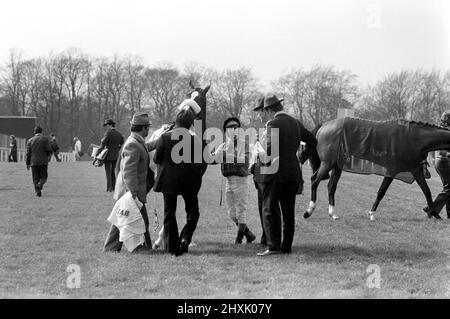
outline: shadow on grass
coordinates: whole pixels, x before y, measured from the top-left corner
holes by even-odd
[[[304,245],[293,247],[293,253],[311,257],[315,259],[324,259],[335,258],[337,257],[345,259],[360,258],[370,258],[379,259],[387,261],[417,261],[428,260],[441,257],[445,257],[444,253],[434,250],[417,250],[385,247],[381,248],[378,247],[374,248],[366,248],[350,245],[339,245],[326,244],[322,245],[320,244],[314,245]]]
[[[305,245],[299,245],[293,246],[291,256],[302,256],[309,257],[318,262],[329,262],[333,259],[339,258],[342,259],[378,259],[386,261],[394,261],[398,262],[407,261],[414,261],[416,262],[425,261],[436,258],[445,258],[445,253],[435,250],[420,250],[393,248],[386,247],[382,248],[365,248],[351,245],[331,244],[309,244]],[[218,242],[209,241],[201,243],[201,246],[189,250],[189,255],[206,255],[233,256],[241,258],[252,258],[256,257],[256,253],[264,251],[266,247],[259,244],[240,245],[226,244]],[[270,256],[269,258],[277,258],[277,256]]]

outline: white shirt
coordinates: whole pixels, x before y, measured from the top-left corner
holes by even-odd
[[[75,152],[80,153],[82,148],[82,145],[80,140],[77,140],[74,147],[75,148]]]

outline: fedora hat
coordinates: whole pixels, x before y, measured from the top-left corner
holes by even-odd
[[[264,98],[264,104],[263,108],[266,109],[276,105],[283,101],[285,99],[279,99],[273,94],[267,94]]]
[[[148,114],[144,112],[138,112],[134,114],[130,123],[132,125],[151,125]]]
[[[257,111],[258,111],[262,109],[264,106],[264,96],[261,96],[257,98],[256,103],[257,106],[252,110]]]
[[[117,124],[111,119],[108,119],[104,122],[103,127],[105,127],[107,125],[113,125]]]

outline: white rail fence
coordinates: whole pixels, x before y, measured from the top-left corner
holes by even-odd
[[[60,152],[59,155],[60,160],[61,158],[61,162],[75,162],[75,157],[73,153],[69,152]],[[8,156],[10,152],[10,149],[6,147],[0,147],[0,162],[8,162]],[[18,162],[25,162],[26,152],[26,150],[22,149],[18,149],[17,152],[17,158]],[[56,158],[52,155],[51,160],[51,162],[56,162]]]

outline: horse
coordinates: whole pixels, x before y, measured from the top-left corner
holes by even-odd
[[[328,184],[329,206],[329,215],[334,219],[340,219],[335,210],[335,194],[338,182],[345,164],[353,157],[369,161],[385,168],[384,177],[372,207],[368,214],[371,220],[375,220],[374,214],[379,204],[396,175],[402,172],[410,172],[425,196],[428,206],[425,210],[429,217],[440,219],[439,213],[434,210],[433,203],[430,190],[426,182],[422,165],[429,152],[437,150],[450,150],[450,130],[442,127],[427,123],[401,119],[388,121],[375,121],[346,117],[325,122],[317,131],[316,136],[318,141],[317,150],[321,161],[316,160],[310,161],[314,172],[311,178],[311,200],[304,214],[304,218],[310,218],[316,206],[317,189],[321,180],[331,171],[331,176]]]

